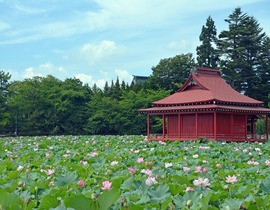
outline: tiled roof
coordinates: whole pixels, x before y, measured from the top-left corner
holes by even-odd
[[[210,69],[206,68],[196,68],[191,74],[188,79],[182,87],[175,93],[165,98],[158,101],[151,103],[155,106],[190,104],[195,103],[205,102],[212,101],[228,103],[260,105],[264,103],[244,95],[238,92],[225,82],[225,81],[221,76],[219,70]]]
[[[236,112],[240,112],[256,114],[265,114],[270,113],[270,109],[265,108],[261,107],[256,107],[236,106],[231,106],[221,105],[211,104],[208,104],[204,105],[198,105],[178,106],[173,106],[153,107],[144,109],[140,109],[139,112],[158,113],[167,112],[172,113],[173,111],[178,112],[182,112],[186,111],[187,112],[191,112],[195,110],[198,111],[222,111],[231,112],[229,111]]]

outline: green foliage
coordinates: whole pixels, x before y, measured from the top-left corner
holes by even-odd
[[[256,123],[256,129],[255,127],[256,131],[256,134],[265,134],[266,130],[266,125],[265,118],[260,118],[262,119],[258,119]],[[270,124],[269,122],[268,129],[270,132]],[[269,121],[270,123],[270,119],[268,119]]]
[[[65,185],[76,181],[77,179],[77,175],[74,173],[68,173],[63,176],[60,176],[56,178],[57,185],[58,184],[61,186],[65,186]]]
[[[268,39],[266,35],[255,18],[242,12],[241,8],[236,8],[230,16],[225,20],[229,25],[229,30],[225,30],[220,33],[218,43],[218,47],[221,57],[220,68],[224,76],[224,77],[231,86],[238,91],[243,93],[251,97],[261,100],[265,100],[265,96],[268,94],[269,88],[265,90],[262,87],[266,85],[262,83],[262,79],[267,84],[269,84],[269,76],[267,77],[268,81],[260,77],[268,72],[269,72],[269,67],[264,64],[265,60],[269,59],[269,46],[265,45]]]
[[[114,189],[108,190],[104,192],[98,197],[97,201],[99,205],[99,210],[106,210],[108,209],[119,200],[120,194],[120,190],[116,188],[112,188]]]
[[[217,33],[216,29],[215,24],[211,17],[209,16],[207,20],[206,25],[202,27],[202,30],[200,35],[199,38],[202,43],[201,45],[196,48],[198,65],[202,67],[215,68],[217,67],[218,57],[218,53],[216,49],[215,49],[213,45],[215,45],[217,41]]]
[[[92,209],[95,210],[95,208],[93,208],[93,201],[85,196],[81,194],[76,195],[75,193],[75,195],[71,195],[71,196],[66,198],[64,204],[65,202],[65,206],[68,207],[75,209],[86,210]]]
[[[8,108],[6,103],[8,91],[9,81],[11,77],[12,76],[8,73],[5,73],[5,72],[1,70],[0,73],[0,133],[1,135],[1,131],[4,130],[7,125],[10,118],[10,116],[8,112]]]
[[[81,82],[77,79],[67,79],[63,82],[49,75],[45,78],[39,77],[35,77],[32,79],[27,79],[21,82],[15,82],[10,85],[9,90],[8,104],[10,108],[10,114],[17,120],[12,122],[11,122],[15,131],[21,135],[37,135],[60,134],[83,134],[83,126],[87,120],[86,103],[89,100],[91,92],[87,86],[83,86]],[[74,114],[74,109],[77,112]]]
[[[161,59],[158,65],[154,67],[152,67],[152,74],[150,78],[151,87],[155,89],[158,88],[167,89],[165,90],[170,90],[174,92],[179,89],[186,80],[187,79],[191,69],[193,68],[195,63],[191,53],[187,53],[187,54],[176,55],[176,56],[169,58]]]
[[[145,142],[143,136],[51,136],[49,137],[38,137],[2,138],[0,142],[0,157],[2,161],[0,168],[0,209],[53,209],[57,210],[88,209],[98,210],[105,209],[198,209],[206,210],[211,209],[269,209],[270,205],[270,173],[269,158],[270,146],[269,141],[263,144],[255,143],[229,143],[215,142],[199,143],[195,141],[167,141],[164,145],[156,141]],[[111,187],[107,189],[102,188],[104,180],[112,183]],[[208,182],[206,187],[198,185],[199,178]],[[237,177],[234,182],[227,181],[228,175]],[[85,181],[83,186],[78,185],[79,180]],[[198,171],[198,166],[207,170]],[[53,173],[47,174],[48,169],[53,170]],[[146,182],[150,177],[154,182]],[[139,163],[138,158],[144,158]],[[97,155],[92,155],[94,151]]]

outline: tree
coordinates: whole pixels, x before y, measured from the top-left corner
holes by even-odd
[[[0,73],[0,132],[1,134],[7,125],[10,118],[10,116],[8,112],[7,101],[8,87],[10,84],[9,85],[9,81],[11,77],[12,76],[8,73],[5,73],[5,72],[1,70]]]
[[[262,31],[257,21],[253,17],[249,16],[241,11],[241,8],[236,8],[226,21],[229,25],[229,30],[222,31],[219,36],[218,44],[218,48],[221,55],[220,69],[221,69],[224,77],[231,86],[238,91],[243,93],[251,97],[255,97],[259,89],[260,89],[259,84],[258,69],[262,48],[262,43],[266,36]]]
[[[46,111],[44,109],[45,103],[43,94],[41,91],[40,85],[41,77],[35,77],[32,79],[27,79],[21,82],[15,82],[10,85],[9,92],[10,92],[8,100],[8,104],[11,110],[12,114],[16,120],[15,131],[17,133],[19,129],[19,134],[28,135],[39,135],[43,134],[43,130],[40,127],[45,121],[44,115]]]
[[[142,89],[137,92],[136,92],[132,90],[123,92],[122,99],[119,103],[120,111],[118,114],[118,118],[120,119],[121,123],[121,128],[118,132],[120,133],[118,134],[147,134],[146,117],[145,115],[138,112],[138,109],[144,108],[148,108],[151,104],[152,102],[163,98],[169,95],[169,90],[160,89],[156,90],[146,89]]]
[[[262,48],[258,69],[257,75],[259,79],[258,86],[258,91],[257,89],[255,98],[265,102],[265,106],[267,106],[269,102],[269,108],[270,106],[270,94],[268,98],[268,94],[270,93],[270,38],[268,37],[266,37],[263,41]]]
[[[216,29],[215,24],[211,17],[209,16],[207,20],[206,25],[202,27],[202,30],[199,39],[202,43],[201,45],[196,48],[198,65],[202,67],[215,68],[217,67],[218,60],[218,54],[217,49],[215,49],[213,45],[215,45],[217,41],[217,33]]]
[[[36,77],[19,82],[19,81],[13,83],[9,88],[10,93],[9,95],[8,102],[12,115],[16,119],[16,123],[13,125],[17,133],[17,130],[20,135],[42,135],[79,134],[83,134],[84,128],[88,117],[87,113],[86,104],[90,98],[91,91],[88,86],[82,85],[81,81],[77,79],[67,79],[63,82],[49,75],[46,77]]]
[[[61,90],[59,98],[60,103],[57,106],[57,117],[59,121],[60,129],[61,133],[66,134],[83,134],[85,125],[89,116],[87,110],[87,104],[89,101],[91,96],[91,92],[88,86],[82,84],[80,80],[76,78],[69,78],[64,81],[61,86]]]
[[[189,74],[191,69],[194,67],[195,63],[191,53],[186,54],[176,55],[175,57],[169,58],[161,59],[158,65],[154,67],[152,67],[152,74],[150,77],[150,82],[153,89],[164,88],[162,89],[170,90],[174,92],[180,88],[181,86],[186,80]]]
[[[107,96],[104,96],[101,92],[94,94],[91,98],[91,99],[88,104],[87,103],[88,109],[89,117],[86,123],[85,130],[87,133],[92,134],[98,134],[102,135],[115,134],[113,135],[119,134],[118,130],[119,131],[121,127],[121,122],[119,118],[118,119],[119,109],[118,101],[117,100]]]

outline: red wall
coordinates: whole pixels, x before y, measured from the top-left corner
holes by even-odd
[[[196,139],[200,137],[204,137],[210,139],[214,139],[214,113],[197,113],[197,123],[196,120],[196,114],[180,114],[180,121],[179,119],[179,114],[165,115],[166,121],[166,126],[165,133],[168,138],[191,139]],[[246,137],[246,116],[240,114],[220,113],[216,113],[216,136],[218,140],[227,139],[242,139]]]
[[[178,136],[178,126],[179,128],[178,121],[178,115],[168,115],[167,120],[167,131],[168,137],[175,138],[179,137]]]
[[[196,137],[196,115],[194,114],[184,114],[182,115],[181,116],[181,121],[180,136],[183,138],[192,138]]]
[[[242,114],[233,114],[221,113],[217,113],[217,138],[220,139],[241,139],[246,138],[246,116]]]
[[[238,138],[242,138],[246,136],[246,119],[245,115],[234,115],[233,118],[233,132],[234,136],[237,136]]]
[[[216,125],[217,133],[217,138],[220,139],[231,137],[230,138],[232,137],[231,115],[232,114],[221,113],[217,113],[217,120],[216,118],[217,126]]]
[[[200,113],[202,114],[198,114],[198,137],[214,138],[214,114],[212,113]]]

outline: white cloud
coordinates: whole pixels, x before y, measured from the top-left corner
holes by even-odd
[[[87,83],[88,84],[92,84],[93,82],[93,80],[92,75],[88,75],[83,73],[80,73],[76,75],[75,74],[75,78],[79,79],[79,80],[85,84]]]
[[[106,16],[107,23],[112,24],[117,27],[118,26],[122,27],[126,26],[131,28],[135,26],[146,26],[150,28],[157,25],[168,25],[171,23],[168,21],[180,21],[179,18],[184,17],[190,16],[191,13],[200,13],[211,10],[225,9],[235,6],[235,1],[224,1],[208,0],[204,1],[198,0],[172,0],[166,1],[146,0],[96,0],[96,1],[100,7],[102,12],[96,13],[101,19],[105,19]],[[238,6],[260,1],[258,0],[238,0],[237,2]]]
[[[84,45],[79,51],[78,56],[83,59],[90,63],[94,63],[94,62],[98,61],[118,55],[122,54],[124,51],[124,47],[122,46],[116,45],[116,43],[112,41],[108,40],[103,40],[105,41],[101,41],[99,44],[89,43]]]
[[[130,75],[128,71],[125,70],[115,69],[114,73],[116,74],[114,75],[110,74],[109,72],[101,71],[99,73],[98,78],[101,78],[95,80],[92,75],[83,73],[80,73],[74,76],[77,78],[85,84],[87,83],[88,84],[92,87],[95,83],[99,88],[103,89],[105,85],[106,82],[108,82],[110,86],[112,79],[115,83],[117,77],[119,78],[120,84],[123,80],[126,82],[130,84],[132,80],[132,75]],[[114,78],[111,78],[112,77]]]
[[[35,76],[44,76],[41,74],[34,71],[36,70],[32,67],[28,67],[27,69],[26,67],[23,77],[24,79],[29,78],[33,78]]]
[[[187,21],[191,16],[191,14],[195,14],[234,7],[235,5],[235,1],[226,1],[206,0],[208,1],[194,0],[191,4],[190,0],[172,0],[168,1],[144,0],[94,0],[100,9],[81,12],[75,9],[68,13],[70,16],[60,16],[59,14],[55,14],[52,8],[48,6],[44,7],[43,5],[35,4],[35,7],[27,5],[27,3],[16,2],[11,6],[13,10],[21,12],[26,15],[29,15],[31,25],[24,24],[20,24],[7,34],[2,40],[0,44],[18,43],[22,43],[51,38],[62,37],[69,37],[78,34],[93,32],[94,31],[115,29],[131,33],[128,29],[138,32],[140,30],[142,31],[160,27],[169,26],[173,23],[183,21]],[[258,0],[238,0],[236,4],[240,6],[260,1]],[[53,17],[57,17],[57,19],[49,18],[44,19],[43,14]],[[10,36],[15,33],[17,36]],[[62,9],[65,10],[65,4]],[[38,22],[41,20],[45,20],[42,22]]]
[[[60,66],[60,67],[55,66],[51,63],[44,63],[46,64],[42,64],[36,67],[29,67],[25,69],[23,76],[24,77],[20,79],[31,78],[35,76],[39,76],[44,77],[48,75],[51,75],[56,77],[60,79],[65,79],[64,76],[66,75],[67,71],[66,69]]]
[[[105,84],[107,81],[108,80],[102,79],[99,79],[93,83],[97,85],[97,87],[98,87],[102,89],[104,88]]]
[[[115,72],[118,77],[120,82],[124,80],[126,82],[130,84],[132,80],[133,76],[129,74],[129,72],[125,70],[115,69]]]
[[[166,45],[166,48],[170,50],[176,51],[180,51],[180,52],[184,50],[185,52],[186,50],[191,48],[191,43],[189,41],[185,40],[181,40],[179,41],[172,41]]]

